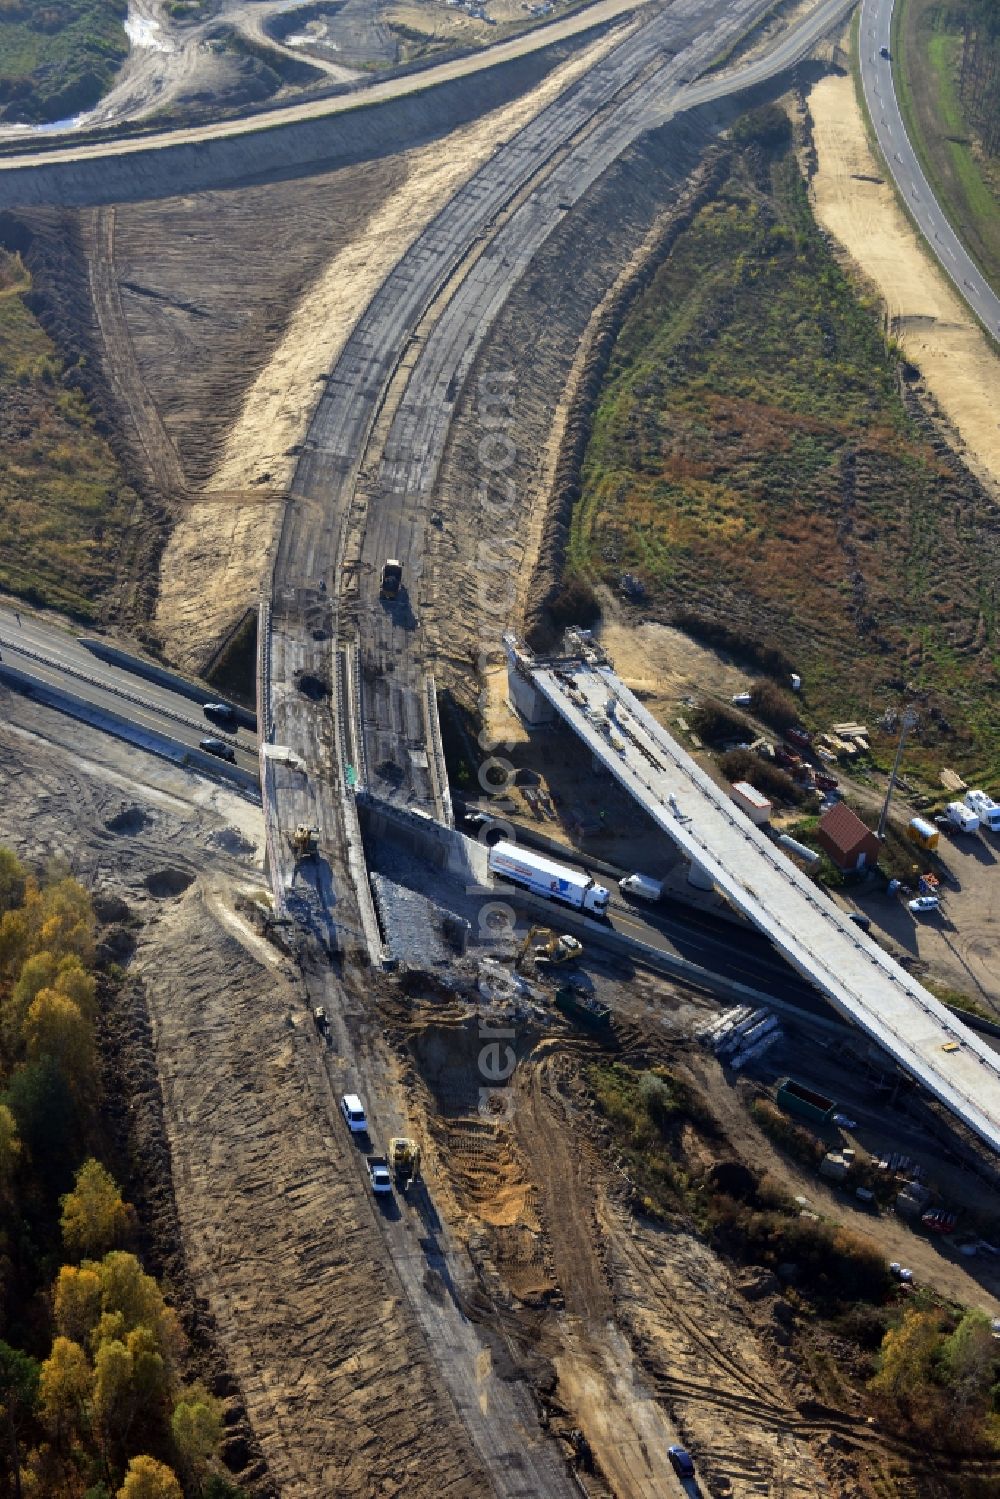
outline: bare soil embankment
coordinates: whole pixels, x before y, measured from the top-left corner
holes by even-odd
[[[423,1499],[479,1499],[487,1485],[437,1377],[398,1284],[388,1268],[370,1199],[339,1116],[297,968],[264,938],[241,902],[262,889],[260,813],[226,793],[26,703],[17,726],[0,729],[0,838],[30,862],[66,857],[81,880],[128,907],[134,921],[118,934],[114,957],[128,969],[126,988],[108,1023],[108,1089],[120,1094],[135,1148],[146,1155],[138,1197],[150,1236],[150,1252],[169,1277],[170,1296],[194,1334],[203,1372],[226,1403],[226,1460],[251,1494],[292,1496],[408,1494]]]
[[[478,355],[458,401],[434,501],[448,523],[430,528],[421,621],[433,643],[437,678],[468,702],[477,689],[469,666],[483,653],[496,654],[502,629],[521,623],[550,585],[534,572],[550,510],[567,414],[608,307],[644,275],[699,198],[705,177],[691,177],[727,112],[705,110],[687,114],[644,139],[622,157],[552,235],[509,300]],[[498,427],[510,444],[501,475],[483,464],[480,443]]]
[[[1000,387],[1000,358],[904,216],[870,148],[851,78],[832,76],[817,83],[806,96],[817,160],[810,187],[815,214],[884,302],[889,326],[906,356],[920,371],[927,391],[953,428],[957,449],[978,477],[1000,494],[1000,425],[995,394]]]
[[[301,180],[92,209],[25,209],[6,221],[8,234],[24,244],[35,279],[34,301],[43,322],[73,363],[132,483],[148,504],[130,539],[113,619],[150,634],[176,662],[198,672],[256,599],[295,454],[317,399],[317,384],[335,358],[350,327],[394,261],[457,187],[490,155],[498,138],[519,128],[614,43],[605,36],[559,67],[524,97],[450,136],[446,150],[434,145]]]
[[[595,1470],[580,1469],[584,1493],[638,1499],[663,1491],[665,1447],[682,1439],[694,1445],[700,1472],[714,1494],[764,1492],[779,1481],[797,1499],[837,1493],[794,1404],[811,1393],[807,1379],[775,1360],[722,1263],[698,1235],[677,1224],[661,1231],[625,1206],[630,1185],[595,1114],[581,1074],[600,1052],[552,1017],[540,1036],[522,1014],[513,1033],[518,1062],[504,1106],[491,1118],[479,1111],[474,1060],[478,1033],[473,1014],[454,1004],[414,999],[406,1007],[384,1006],[391,1030],[413,1061],[403,1076],[427,1143],[429,1168],[441,1183],[437,1201],[464,1234],[508,1343],[530,1367],[549,1430],[570,1448],[574,1429],[582,1432],[594,1457]],[[624,1013],[616,1011],[623,1038],[630,1032]],[[668,986],[652,985],[669,1008]],[[617,999],[626,1000],[625,986],[615,985]]]

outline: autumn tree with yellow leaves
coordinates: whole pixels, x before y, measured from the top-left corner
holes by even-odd
[[[201,1386],[183,1382],[186,1345],[177,1317],[131,1247],[136,1239],[135,1213],[102,1159],[97,1023],[100,985],[94,966],[95,921],[88,893],[60,868],[36,878],[7,850],[0,848],[0,1426],[0,1494],[36,1499],[225,1499],[238,1493],[219,1472],[217,1461],[222,1429],[219,1406]],[[17,1324],[12,1309],[45,1306],[51,1306],[51,1327]],[[52,1263],[61,1251],[65,1259],[47,1298]]]

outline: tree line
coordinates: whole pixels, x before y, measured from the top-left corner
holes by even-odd
[[[86,889],[58,868],[36,878],[7,850],[0,847],[0,1492],[21,1499],[231,1499],[239,1494],[217,1467],[222,1425],[218,1403],[199,1385],[185,1382],[188,1349],[177,1316],[136,1252],[136,1217],[100,1156],[106,1152],[101,1120],[97,1025],[102,975],[95,963],[95,915]]]
[[[995,0],[963,0],[952,9],[962,30],[962,47],[959,77],[959,91],[969,119],[981,136],[985,150],[992,155],[1000,155],[1000,4]]]

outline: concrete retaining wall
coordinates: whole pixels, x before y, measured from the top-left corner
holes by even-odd
[[[443,868],[478,885],[488,885],[488,848],[459,832],[412,811],[383,802],[366,793],[359,793],[356,802],[363,832],[367,838],[385,837],[402,844],[434,867]]]

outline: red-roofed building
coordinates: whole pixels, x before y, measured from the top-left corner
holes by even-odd
[[[879,842],[874,832],[844,802],[838,802],[822,816],[816,834],[817,842],[839,869],[846,872],[872,867],[878,862]]]

